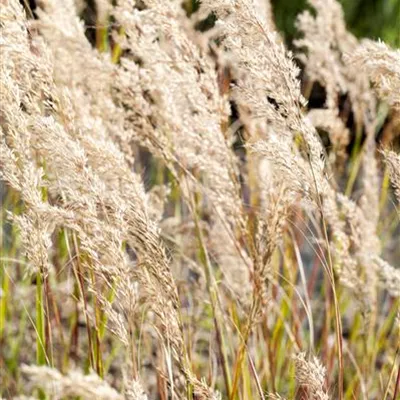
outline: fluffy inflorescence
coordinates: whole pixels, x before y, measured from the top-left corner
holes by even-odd
[[[40,387],[44,389],[55,399],[59,399],[68,396],[78,396],[84,399],[93,399],[91,398],[101,399],[122,400],[124,397],[100,378],[97,374],[93,373],[86,375],[79,371],[70,371],[68,375],[63,375],[58,371],[46,366],[31,366],[23,365],[21,369],[22,373],[28,375],[31,387]],[[130,397],[139,400],[140,396]]]
[[[397,199],[399,202],[400,200],[400,155],[395,153],[394,151],[389,151],[384,153],[385,161],[388,166],[390,174],[391,181],[393,185]]]
[[[308,394],[307,398],[311,399],[320,400],[328,400],[329,397],[324,388],[325,384],[325,379],[326,371],[325,367],[321,364],[318,358],[314,357],[311,359],[307,359],[305,353],[299,353],[294,357],[296,368],[296,379],[299,384],[304,387]]]
[[[378,95],[387,101],[396,108],[399,109],[400,105],[400,50],[396,49],[390,49],[384,42],[374,42],[370,40],[363,40],[354,52],[347,54],[347,60],[359,68],[366,68],[368,75],[373,83]]]
[[[184,398],[250,398],[250,394],[281,391],[288,398],[298,393],[311,399],[343,398],[343,383],[378,398],[396,392],[392,366],[397,358],[392,331],[400,294],[400,271],[392,263],[398,255],[398,222],[400,195],[400,159],[397,151],[396,113],[400,103],[400,53],[380,42],[358,41],[345,27],[343,11],[337,1],[308,0],[313,11],[300,13],[296,25],[302,36],[295,42],[296,56],[289,52],[275,26],[270,2],[258,0],[201,0],[197,13],[182,1],[130,0],[95,1],[95,39],[90,39],[89,5],[82,1],[40,0],[31,20],[18,0],[2,0],[0,11],[0,78],[1,84],[0,175],[4,205],[1,236],[0,344],[7,349],[0,359],[12,393],[111,399]],[[326,102],[316,110],[306,103],[316,82],[326,90]],[[342,338],[342,320],[351,319],[351,334]],[[377,140],[382,137],[392,148],[377,151]],[[382,118],[381,98],[392,110]],[[321,360],[311,356],[315,347],[321,351]],[[290,364],[295,368],[295,384],[287,383],[293,376]],[[384,374],[388,388],[381,389]],[[31,350],[20,351],[21,342]],[[284,398],[276,392],[269,398]],[[32,351],[36,341],[36,362]]]
[[[135,250],[141,267],[134,280],[143,284],[145,295],[159,319],[156,325],[161,336],[172,346],[173,358],[177,360],[182,371],[194,386],[194,390],[206,391],[206,387],[191,374],[184,353],[181,321],[177,312],[178,300],[176,286],[170,271],[168,258],[160,241],[158,229],[154,222],[149,219],[144,192],[136,174],[131,171],[122,153],[111,140],[112,134],[96,112],[98,104],[94,94],[94,88],[84,79],[72,75],[73,85],[69,91],[64,80],[53,74],[55,66],[52,62],[52,57],[41,41],[31,44],[20,5],[13,3],[4,10],[10,14],[2,15],[5,28],[4,36],[16,41],[13,47],[11,42],[6,44],[6,60],[1,67],[4,95],[7,101],[2,109],[3,126],[2,135],[2,164],[4,168],[2,175],[25,200],[27,211],[15,219],[20,229],[28,258],[35,270],[46,276],[50,268],[48,254],[51,247],[50,237],[57,226],[66,228],[80,239],[80,251],[85,253],[89,260],[84,262],[84,266],[100,276],[111,286],[115,286],[120,313],[111,308],[108,302],[92,288],[112,322],[111,329],[126,346],[130,347],[137,289],[132,277],[136,274],[134,264],[123,249],[125,242]],[[44,180],[42,170],[37,164],[37,160],[46,160],[47,176]],[[45,111],[40,109],[42,95],[48,97]],[[99,57],[95,54],[88,58],[88,63],[99,61]],[[75,68],[74,61],[61,56]],[[81,101],[87,109],[77,108]],[[47,192],[47,199],[42,196],[43,189]],[[45,18],[44,32],[48,27]],[[31,174],[23,173],[27,168]],[[25,103],[23,109],[19,100]],[[55,207],[49,202],[57,202]]]

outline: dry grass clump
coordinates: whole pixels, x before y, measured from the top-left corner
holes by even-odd
[[[0,292],[0,395],[6,398],[203,399],[301,398],[314,399],[396,399],[400,392],[399,304],[400,300],[399,233],[400,172],[398,111],[400,78],[398,52],[381,43],[359,42],[346,29],[339,2],[308,1],[313,10],[300,14],[296,24],[301,36],[295,43],[296,55],[288,51],[275,26],[269,1],[202,0],[196,13],[180,1],[130,0],[95,1],[95,36],[92,40],[82,19],[89,6],[86,2],[40,0],[34,12],[16,0],[0,1],[0,70],[1,90],[0,173],[2,208]],[[321,87],[326,95],[319,108],[307,103]]]
[[[22,365],[21,372],[27,375],[29,380],[30,387],[42,387],[52,398],[56,399],[71,396],[78,396],[83,399],[92,399],[90,398],[119,400],[124,397],[119,394],[96,374],[92,374],[84,375],[76,370],[68,372],[68,375],[62,375],[59,371],[46,366],[32,366]]]

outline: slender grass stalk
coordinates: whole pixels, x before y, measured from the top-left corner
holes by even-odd
[[[217,293],[216,284],[213,277],[213,273],[211,264],[205,244],[199,221],[198,199],[193,199],[192,205],[194,210],[193,214],[195,223],[197,239],[199,244],[199,252],[200,250],[199,258],[203,265],[206,279],[206,284],[211,303],[213,317],[217,338],[218,347],[219,351],[225,386],[227,393],[231,393],[231,386],[229,366],[228,361],[222,328],[218,314],[217,307],[218,296]]]
[[[338,388],[338,392],[339,400],[343,400],[344,378],[343,344],[342,327],[340,311],[339,307],[334,274],[333,259],[331,252],[330,244],[328,234],[328,230],[324,214],[323,208],[313,167],[310,159],[310,166],[313,176],[317,196],[317,201],[322,221],[322,229],[327,250],[328,256],[328,275],[332,291],[335,314],[336,334],[336,338],[338,349],[338,363],[339,367]]]
[[[80,297],[83,302],[84,306],[84,311],[86,323],[87,336],[88,340],[88,356],[89,364],[92,369],[95,369],[96,364],[94,354],[94,346],[92,342],[92,338],[91,327],[89,318],[88,313],[88,308],[86,292],[84,282],[84,278],[80,258],[81,256],[79,250],[78,242],[75,233],[72,236],[74,248],[77,255],[73,270],[80,294]]]
[[[46,347],[45,324],[45,312],[44,305],[42,275],[39,271],[36,276],[36,328],[37,332],[36,345],[37,365],[45,365],[47,357],[46,354]]]
[[[94,304],[94,314],[95,312],[94,319],[95,323],[93,329],[94,356],[95,363],[96,367],[96,371],[99,376],[103,378],[104,376],[102,354],[101,335],[102,313],[98,300],[95,295],[93,300]],[[91,268],[90,272],[91,284],[97,291],[96,284],[96,279],[93,271]]]
[[[384,395],[383,400],[386,400],[388,397],[390,392],[391,384],[393,378],[396,372],[397,362],[398,357],[399,359],[400,349],[399,347],[398,347],[395,355],[391,370],[386,387]],[[398,382],[399,377],[398,379],[399,371],[396,378],[395,388],[394,392],[393,399],[396,399],[396,393]],[[398,368],[399,370],[400,365],[400,363]]]
[[[382,183],[380,194],[379,209],[381,213],[387,201],[388,196],[390,187],[390,177],[389,170],[387,166],[385,166],[384,174],[383,178]]]
[[[396,379],[394,392],[393,397],[393,399],[397,399],[399,394],[400,394],[400,362],[397,368],[398,369]]]
[[[45,365],[48,359],[46,353],[46,336],[45,329],[46,331],[45,311],[43,291],[43,285],[42,281],[43,277],[41,272],[37,272],[36,277],[36,361],[38,365]],[[40,389],[38,392],[39,398],[42,400],[46,398],[45,392]]]
[[[120,44],[118,43],[116,43],[112,50],[112,62],[116,65],[119,61],[122,54],[122,49]],[[125,35],[125,31],[123,27],[121,27],[119,28],[118,37],[123,38]]]
[[[9,301],[10,279],[7,273],[6,268],[6,262],[1,260],[0,262],[1,266],[0,272],[1,284],[0,308],[0,342],[4,342],[5,338],[5,330],[7,317],[7,313]]]

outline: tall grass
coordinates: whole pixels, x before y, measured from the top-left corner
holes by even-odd
[[[347,29],[342,8],[336,0],[308,0],[308,8],[296,17],[295,54],[289,52],[275,24],[273,6],[266,0],[203,0],[194,8],[192,2],[145,0],[96,1],[92,16],[87,2],[68,0],[41,0],[35,10],[15,0],[2,0],[0,9],[1,151],[0,351],[0,395],[5,398],[156,399],[398,399],[400,392],[400,153],[400,52],[380,42],[356,39]]]

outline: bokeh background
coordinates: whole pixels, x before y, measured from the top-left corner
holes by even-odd
[[[400,0],[339,0],[343,7],[345,14],[347,24],[350,31],[358,37],[367,37],[375,39],[380,39],[395,47],[400,47]],[[278,27],[285,35],[286,40],[290,43],[296,34],[294,23],[297,14],[307,6],[307,0],[272,0],[276,22]]]

